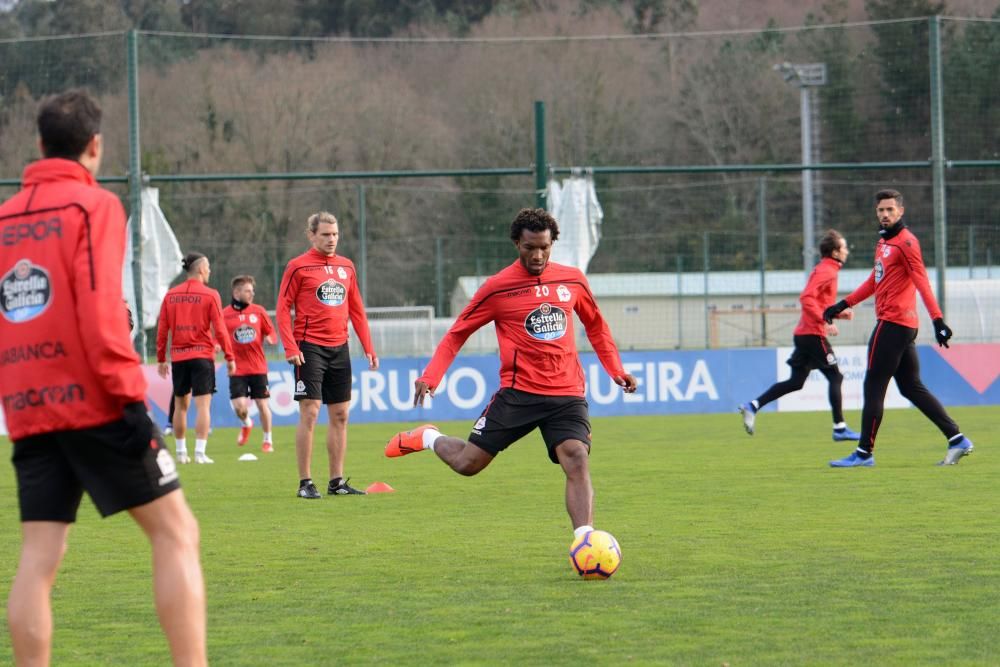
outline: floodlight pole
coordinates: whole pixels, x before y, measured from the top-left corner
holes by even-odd
[[[813,143],[814,135],[813,117],[815,88],[826,84],[826,63],[798,64],[782,63],[774,66],[775,71],[780,72],[786,82],[799,88],[800,98],[801,162],[804,168],[801,173],[802,185],[803,229],[803,266],[807,276],[815,265],[816,250],[815,232],[816,226],[814,177],[811,167],[816,150]]]

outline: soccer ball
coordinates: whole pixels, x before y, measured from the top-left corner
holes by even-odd
[[[610,533],[599,530],[593,530],[585,533],[573,541],[569,552],[570,562],[576,572],[584,579],[607,579],[617,571],[622,559],[622,554],[618,542]]]

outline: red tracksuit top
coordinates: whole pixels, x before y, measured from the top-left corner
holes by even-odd
[[[213,333],[227,360],[234,360],[234,355],[222,317],[221,300],[218,292],[198,280],[192,278],[170,289],[165,296],[161,306],[157,334],[157,359],[161,364],[167,360],[167,338],[170,333],[170,361],[177,362],[195,359],[215,359]]]
[[[826,324],[823,318],[823,311],[836,302],[838,275],[842,263],[831,257],[824,257],[814,268],[799,298],[802,314],[799,322],[792,335],[809,335],[826,336]]]
[[[468,337],[487,323],[494,322],[500,353],[500,387],[517,389],[532,393],[553,396],[585,396],[585,379],[576,348],[572,312],[577,313],[586,330],[587,335],[604,368],[612,377],[623,376],[625,372],[609,328],[596,303],[583,273],[576,268],[549,262],[540,276],[531,275],[518,260],[485,281],[441,341],[420,380],[434,389]]]
[[[268,367],[263,348],[263,342],[266,337],[273,337],[274,327],[270,318],[265,309],[257,304],[251,304],[239,311],[232,305],[225,307],[222,312],[224,323],[231,341],[236,361],[237,371],[236,376],[242,376],[267,374]]]
[[[123,418],[123,405],[144,400],[147,385],[130,339],[127,311],[123,305],[122,271],[126,242],[126,217],[118,197],[98,186],[92,175],[76,161],[50,157],[30,164],[23,173],[23,189],[0,207],[0,395],[10,435],[15,441],[37,434],[94,427]]]
[[[366,353],[375,356],[370,335],[369,326],[357,281],[355,267],[349,259],[338,255],[329,256],[312,248],[287,263],[282,279],[276,310],[279,333],[287,358],[300,353],[298,343],[304,341],[328,347],[334,347],[346,344],[349,338],[347,323],[349,319]],[[293,308],[295,312],[293,329],[292,312]]]
[[[875,266],[868,279],[845,299],[851,307],[875,294],[876,319],[895,323],[910,328],[918,328],[915,291],[919,291],[932,320],[943,316],[930,286],[918,240],[908,229],[904,228],[890,240],[880,238],[875,247]]]

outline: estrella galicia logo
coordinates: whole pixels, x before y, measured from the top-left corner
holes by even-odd
[[[566,312],[547,303],[543,303],[526,317],[524,325],[528,334],[537,340],[553,340],[561,338],[566,333],[568,320]]]
[[[233,337],[236,342],[242,344],[250,344],[256,339],[257,333],[253,327],[244,324],[235,329],[233,333]]]
[[[8,321],[16,323],[26,322],[37,317],[47,309],[52,297],[49,273],[42,267],[32,264],[28,259],[22,259],[6,274],[0,280],[0,311]]]
[[[884,273],[884,267],[880,259],[879,261],[876,262],[874,269],[874,274],[875,282],[879,283],[883,277]]]
[[[337,307],[344,303],[346,296],[346,287],[342,284],[332,279],[329,279],[318,286],[316,293],[317,299],[326,306]]]

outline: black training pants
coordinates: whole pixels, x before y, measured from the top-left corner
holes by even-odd
[[[861,436],[858,447],[871,453],[883,416],[885,396],[890,379],[894,377],[902,395],[913,404],[941,430],[948,440],[961,431],[939,402],[921,382],[919,370],[919,361],[914,341],[918,330],[887,321],[878,321],[869,342],[867,370],[864,381],[864,400]]]

